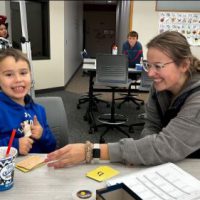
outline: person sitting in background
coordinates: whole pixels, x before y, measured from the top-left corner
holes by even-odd
[[[29,93],[31,86],[31,77],[30,64],[26,56],[20,51],[13,48],[7,48],[9,49],[0,50],[0,86],[1,90],[0,95],[0,146],[7,146],[13,129],[16,129],[16,134],[13,143],[13,147],[15,147],[21,155],[26,155],[29,153],[48,153],[55,150],[56,146],[56,141],[47,123],[46,115],[45,110],[41,105],[36,104],[28,93]]]
[[[8,39],[7,38],[9,37],[8,30],[8,23],[6,23],[6,21],[7,17],[2,15],[0,15],[0,49],[4,49],[12,47],[12,45]]]
[[[140,64],[141,59],[143,56],[143,51],[141,43],[138,40],[138,33],[136,31],[132,31],[128,33],[127,37],[127,41],[123,44],[122,51],[123,54],[127,55],[129,64],[130,69],[131,68],[135,68],[136,63],[137,64]]]
[[[176,162],[182,160],[187,157],[200,157],[200,69],[200,60],[193,56],[187,40],[182,34],[174,31],[167,31],[158,35],[150,41],[147,45],[148,50],[147,55],[147,60],[143,65],[144,69],[148,72],[148,76],[153,79],[153,83],[145,109],[146,113],[145,124],[141,134],[141,138],[136,140],[132,138],[126,138],[122,139],[118,142],[105,144],[100,144],[100,151],[95,155],[95,146],[89,142],[85,144],[80,143],[76,144],[70,144],[58,150],[47,155],[46,161],[49,167],[59,168],[85,162],[90,163],[93,157],[98,157],[103,160],[109,160],[112,162],[118,162],[135,165],[156,165],[168,162]]]

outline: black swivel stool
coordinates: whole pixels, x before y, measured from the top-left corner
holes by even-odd
[[[127,102],[131,102],[135,104],[136,105],[136,109],[140,109],[140,106],[143,105],[144,105],[144,101],[141,99],[137,98],[137,94],[134,92],[133,94],[133,91],[137,91],[137,86],[139,85],[138,81],[140,81],[141,71],[135,71],[131,73],[129,73],[129,78],[131,81],[130,85],[129,83],[128,92],[126,93],[119,94],[123,96],[123,97],[115,99],[116,100],[121,100],[123,101],[118,104],[118,108],[121,108],[122,105]]]
[[[126,56],[124,55],[99,54],[98,56],[97,54],[97,64],[96,79],[96,83],[102,85],[106,86],[111,88],[112,96],[111,109],[110,113],[106,113],[101,115],[97,117],[97,120],[101,123],[95,127],[95,131],[96,130],[100,127],[104,127],[106,128],[104,132],[100,135],[100,143],[105,143],[104,136],[110,129],[116,129],[128,137],[130,137],[130,135],[126,131],[121,128],[125,127],[129,128],[129,126],[125,124],[128,120],[127,116],[121,114],[117,114],[115,111],[115,92],[116,88],[123,87],[127,86],[128,82],[128,61]]]
[[[95,126],[95,119],[93,113],[93,111],[97,111],[98,110],[97,103],[101,102],[102,103],[106,104],[107,108],[108,107],[110,106],[109,103],[103,100],[98,98],[97,96],[101,95],[99,94],[94,94],[93,89],[94,84],[94,80],[93,80],[96,74],[96,72],[92,70],[88,70],[89,78],[89,89],[87,94],[81,96],[78,101],[77,105],[77,109],[80,109],[80,105],[85,103],[89,103],[87,105],[87,109],[85,114],[83,117],[86,122],[87,120],[89,124],[94,124],[91,126]],[[96,59],[84,58],[83,60],[83,64],[90,65],[96,65]]]
[[[93,91],[93,87],[94,83],[93,78],[95,77],[96,73],[95,71],[88,70],[83,70],[84,73],[86,71],[86,74],[89,75],[89,88],[88,92],[80,97],[77,104],[77,109],[79,109],[81,108],[80,105],[88,102],[94,109],[95,110],[97,110],[97,103],[101,102],[106,104],[108,107],[109,103],[100,99],[98,99],[98,96],[102,95],[100,94],[94,94]],[[83,61],[82,64],[85,65],[96,65],[96,59],[90,58],[86,50],[85,49],[80,53]],[[86,119],[86,117],[83,118]]]
[[[149,91],[151,87],[152,83],[152,79],[148,77],[148,75],[146,71],[142,70],[141,75],[141,80],[140,84],[138,88],[138,92],[143,93],[149,93]],[[130,132],[134,132],[134,127],[137,126],[144,126],[145,123],[144,120],[146,118],[146,114],[144,113],[142,114],[141,114],[137,117],[140,119],[142,119],[142,122],[130,124],[129,126],[129,130]]]

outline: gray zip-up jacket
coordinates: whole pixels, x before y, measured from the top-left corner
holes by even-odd
[[[156,103],[152,96],[155,91],[154,87],[152,86],[146,106],[146,111],[147,117],[145,125],[143,130],[141,134],[143,138],[136,140],[129,138],[122,139],[116,143],[109,143],[109,154],[111,162],[123,162],[128,164],[141,165],[155,165],[168,162],[174,162],[182,160],[192,153],[199,149],[200,149],[200,90],[190,95],[185,101],[180,110],[175,118],[171,119],[167,126],[163,128],[161,124],[160,116],[157,110]],[[172,95],[167,91],[163,91],[157,93],[159,103],[161,107],[163,114],[168,109],[175,99],[176,98],[172,99]],[[182,91],[179,96],[184,93],[200,85],[200,74],[194,74]]]

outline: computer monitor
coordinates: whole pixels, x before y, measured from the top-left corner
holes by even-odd
[[[109,86],[120,86],[124,84],[125,86],[128,82],[128,60],[126,55],[122,54],[117,55],[107,54],[97,54],[96,59],[96,67],[97,65],[96,73],[96,83],[99,84]]]

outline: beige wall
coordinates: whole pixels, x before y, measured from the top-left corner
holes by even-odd
[[[64,45],[64,61],[65,59],[64,68],[64,83],[66,84],[70,79],[80,65],[81,61],[81,57],[80,52],[82,51],[83,41],[83,11],[82,2],[78,1],[65,1],[64,8],[65,8],[64,19]]]
[[[41,60],[33,61],[33,68],[35,83],[35,89],[44,89],[48,88],[59,87],[64,85],[64,53],[63,55],[64,49],[64,2],[62,1],[50,1],[50,50],[51,48],[50,55],[51,59],[49,60]]]
[[[144,49],[144,58],[146,58],[146,54],[147,50],[145,46],[149,40],[159,33],[158,30],[159,12],[156,12],[155,9],[156,5],[156,1],[135,1],[137,0],[134,1],[133,12],[133,26],[132,24],[133,29],[139,33],[139,40],[142,44]],[[192,46],[191,49],[194,55],[200,59],[200,47],[196,47]]]
[[[51,55],[51,59],[47,60],[33,61],[34,74],[35,80],[35,90],[42,89],[60,87],[65,86],[68,82],[81,63],[80,52],[82,48],[82,4],[78,1],[50,1],[50,37]]]

